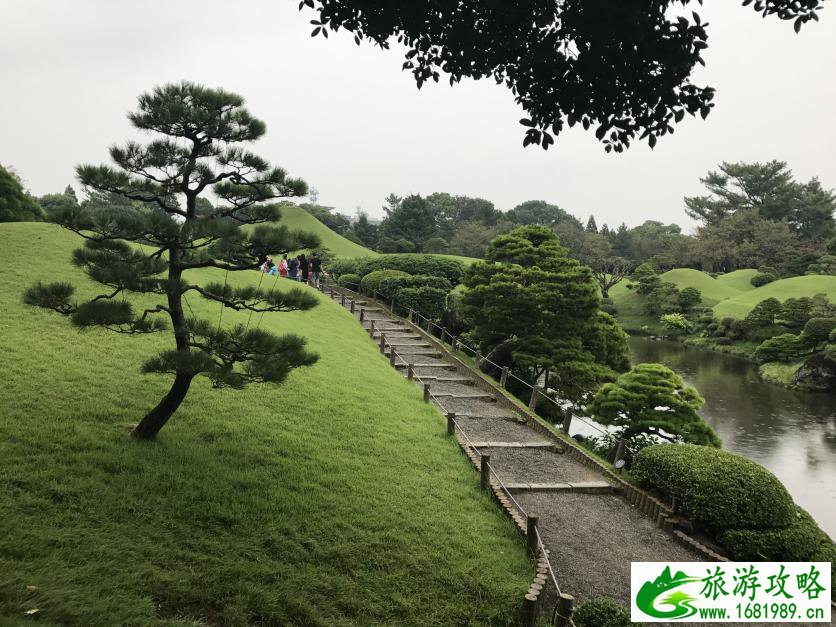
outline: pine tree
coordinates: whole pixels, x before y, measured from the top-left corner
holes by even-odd
[[[24,302],[66,315],[81,329],[97,326],[127,334],[162,332],[171,323],[176,347],[149,359],[142,367],[144,373],[163,373],[175,376],[169,391],[132,431],[135,437],[153,439],[181,404],[195,375],[207,376],[216,387],[240,388],[251,382],[282,382],[293,368],[313,364],[318,357],[306,350],[304,338],[292,335],[277,336],[248,324],[222,328],[221,323],[186,315],[182,304],[189,291],[224,308],[255,313],[308,310],[318,302],[313,294],[299,287],[285,292],[249,287],[231,287],[226,280],[200,285],[187,280],[191,270],[213,268],[229,273],[256,269],[271,255],[317,245],[316,237],[288,232],[288,228],[268,225],[279,218],[278,206],[264,203],[278,197],[301,196],[307,192],[306,184],[237,145],[257,139],[265,133],[265,124],[249,114],[240,95],[185,82],[161,86],[139,97],[138,109],[128,117],[136,128],[163,135],[144,146],[134,142],[109,149],[116,167],[85,165],[77,167],[77,177],[87,191],[124,198],[134,204],[85,203],[60,211],[50,219],[84,238],[85,246],[74,252],[73,262],[107,290],[83,303],[73,299],[74,286],[67,283],[38,284],[26,291]],[[162,302],[138,312],[126,297],[129,293],[157,295]],[[215,207],[200,196],[210,189],[218,200]]]
[[[615,382],[603,385],[585,410],[601,424],[622,427],[621,436],[628,439],[639,434],[649,434],[670,441],[684,441],[689,443],[720,447],[720,439],[706,422],[696,412],[705,403],[695,389],[685,385],[680,376],[662,364],[644,363],[636,366],[626,373],[619,376]]]
[[[590,215],[586,225],[586,232],[591,233],[598,233],[598,229],[594,215]]]

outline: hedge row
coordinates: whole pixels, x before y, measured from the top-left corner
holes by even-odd
[[[755,462],[719,449],[689,444],[658,444],[643,449],[636,457],[631,471],[641,484],[669,497],[677,497],[682,511],[689,519],[715,533],[719,533],[729,529],[766,529],[786,527],[796,520],[796,510],[793,500],[783,485],[767,470]]]
[[[405,272],[397,270],[376,270],[364,275],[360,282],[361,291],[365,293],[372,293],[380,290],[381,284],[384,280],[395,278],[407,278],[411,275]]]
[[[425,275],[416,275],[405,277],[390,277],[380,282],[379,292],[387,299],[397,298],[400,305],[398,297],[399,292],[405,288],[411,288],[430,287],[449,292],[452,288],[450,282],[444,277]]]
[[[629,611],[611,597],[594,597],[579,604],[575,610],[572,617],[576,627],[633,627],[642,623],[631,623]]]
[[[397,270],[414,275],[428,275],[446,278],[452,286],[460,283],[464,273],[464,266],[461,262],[451,259],[425,254],[389,254],[375,257],[369,257],[354,259],[343,259],[337,260],[330,264],[329,269],[334,275],[338,277],[344,274],[355,274],[362,277],[374,271],[381,270]]]
[[[764,561],[814,561],[813,556],[827,553],[828,549],[833,550],[833,544],[827,534],[820,529],[814,519],[802,508],[796,507],[793,521],[786,528],[765,530],[735,529],[725,531],[719,537],[720,544],[727,550],[731,558],[737,561],[759,560]],[[832,555],[826,561],[833,559]]]

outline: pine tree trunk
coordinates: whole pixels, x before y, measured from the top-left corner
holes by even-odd
[[[133,436],[140,439],[150,440],[155,438],[157,434],[167,422],[183,401],[188,391],[193,377],[185,374],[177,374],[169,391],[153,410],[152,409],[132,431]]]

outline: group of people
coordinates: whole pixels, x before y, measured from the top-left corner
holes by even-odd
[[[261,267],[262,272],[272,275],[276,275],[309,284],[313,287],[318,288],[320,277],[322,273],[322,262],[317,252],[313,252],[309,260],[304,253],[290,259],[285,253],[277,266],[270,256]]]

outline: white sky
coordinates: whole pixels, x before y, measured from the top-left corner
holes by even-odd
[[[107,146],[133,135],[124,113],[134,108],[136,96],[157,84],[186,79],[238,92],[247,99],[250,110],[268,123],[268,133],[252,150],[319,188],[319,201],[351,215],[358,205],[377,216],[386,194],[446,192],[484,197],[506,210],[527,199],[546,199],[585,219],[592,211],[600,223],[635,225],[649,218],[688,225],[681,197],[701,192],[698,178],[721,161],[785,159],[801,179],[818,175],[828,189],[836,186],[836,7],[826,6],[820,20],[795,35],[791,23],[765,19],[729,0],[707,0],[700,14],[710,23],[707,68],[697,78],[717,88],[716,108],[706,121],[689,118],[652,151],[643,143],[620,155],[606,155],[592,134],[575,129],[563,135],[547,153],[536,147],[522,148],[521,112],[508,90],[489,81],[432,85],[418,91],[410,74],[401,71],[402,54],[365,45],[357,47],[345,32],[326,40],[309,38],[311,12],[298,13],[295,0],[0,0],[0,162],[15,167],[35,195],[59,191],[72,181],[74,164],[107,161]]]

